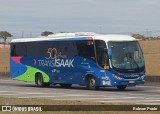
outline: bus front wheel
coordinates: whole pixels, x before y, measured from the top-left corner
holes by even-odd
[[[126,86],[117,86],[117,89],[120,90],[125,90],[126,88]]]
[[[96,79],[92,76],[91,76],[87,78],[87,88],[91,90],[95,90],[99,88],[100,87],[96,86]]]

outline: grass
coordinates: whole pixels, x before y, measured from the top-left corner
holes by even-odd
[[[95,103],[91,102],[77,101],[66,101],[62,100],[64,101],[58,100],[44,99],[28,98],[30,99],[24,98],[6,98],[0,97],[0,105],[23,105],[21,104],[26,105],[129,105],[131,104],[117,103],[116,104],[110,103],[103,103],[93,102]],[[151,111],[139,111],[141,112],[135,111],[47,111],[45,112],[38,112],[35,114],[43,114],[41,113],[50,114],[54,114],[52,113],[61,114],[83,114],[81,113],[86,114],[129,114],[127,113],[134,114],[158,114],[160,113],[158,110],[157,112]],[[18,114],[16,113],[20,114],[22,112],[12,112],[12,114]],[[29,112],[30,114],[34,114],[36,112]],[[28,112],[23,112],[24,114],[28,114]],[[9,113],[8,111],[7,114]],[[0,113],[2,113],[1,111]],[[4,113],[6,114],[6,112]]]
[[[21,104],[26,105],[123,105],[123,104],[125,105],[126,103],[111,103],[113,102],[107,103],[96,102],[82,101],[73,101],[67,100],[69,101],[65,100],[54,100],[50,99],[36,98],[16,98],[4,97],[0,97],[0,105],[23,105]]]

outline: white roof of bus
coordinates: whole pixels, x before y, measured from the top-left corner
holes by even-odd
[[[70,38],[80,38],[85,37],[92,38],[96,40],[103,40],[107,42],[110,41],[135,41],[136,39],[128,35],[122,35],[116,34],[108,35],[104,34],[100,34],[85,32],[80,32],[76,33],[61,33],[50,35],[45,37],[33,38],[27,38],[13,39],[11,42],[11,43],[16,42],[25,42],[40,41],[55,40],[62,39],[60,40],[65,39],[63,40]]]

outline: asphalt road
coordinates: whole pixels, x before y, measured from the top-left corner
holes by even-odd
[[[99,90],[94,91],[88,90],[85,87],[74,85],[70,88],[68,89],[62,88],[59,86],[52,86],[48,88],[37,88],[35,84],[12,80],[4,80],[0,79],[0,97],[6,97],[25,98],[42,98],[58,100],[73,100],[84,101],[103,102],[122,102],[126,103],[143,104],[156,104],[160,105],[160,87],[152,86],[142,86],[130,87],[128,88],[124,91],[120,91],[115,88],[111,87],[107,88],[102,88]]]

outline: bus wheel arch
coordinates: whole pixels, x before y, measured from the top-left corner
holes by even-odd
[[[95,76],[91,74],[89,74],[85,76],[85,82],[87,89],[94,90],[98,89],[99,87],[97,85],[98,82]]]
[[[42,73],[38,72],[35,74],[35,82],[38,87],[43,87],[44,86],[43,77]]]
[[[38,87],[49,87],[51,83],[45,83],[44,80],[43,74],[40,72],[36,72],[35,75],[35,82]]]

